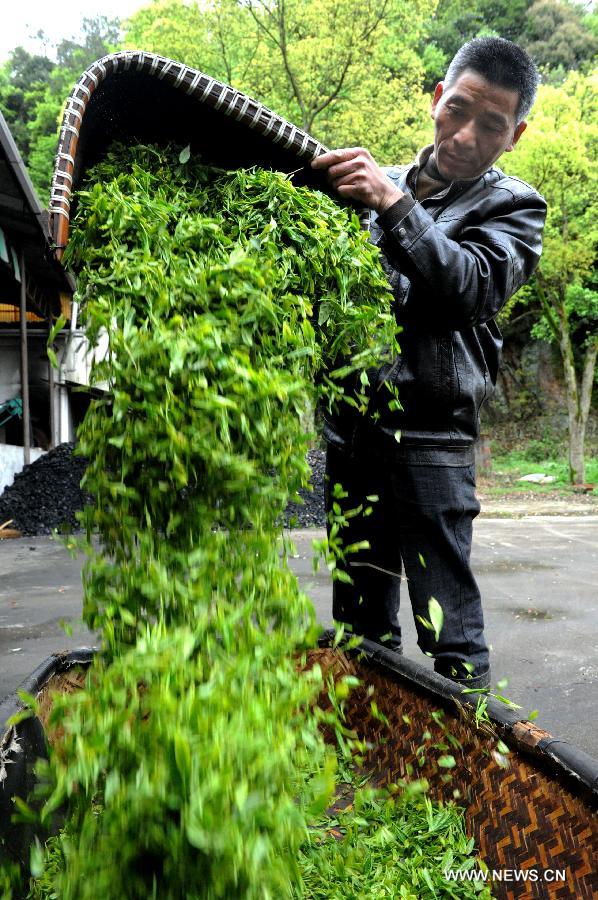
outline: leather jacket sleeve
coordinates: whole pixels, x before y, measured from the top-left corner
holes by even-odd
[[[462,198],[462,210],[451,208],[451,216],[434,218],[421,203],[414,203],[407,213],[396,204],[377,218],[385,236],[380,246],[390,265],[408,279],[411,285],[406,304],[414,317],[442,322],[444,327],[456,330],[482,324],[494,318],[508,299],[530,278],[539,260],[542,247],[542,234],[546,213],[546,202],[536,191],[518,182],[527,189],[515,192],[496,186],[487,199],[468,205],[466,196]]]

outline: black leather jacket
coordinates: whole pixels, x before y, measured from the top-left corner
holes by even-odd
[[[547,203],[532,187],[494,167],[478,178],[467,182],[453,182],[446,190],[413,205],[405,215],[400,203],[379,217],[371,210],[369,226],[372,241],[381,248],[383,262],[395,300],[395,312],[402,329],[400,358],[370,373],[370,415],[358,415],[345,404],[333,415],[324,414],[325,439],[347,450],[375,450],[415,462],[459,465],[471,463],[481,405],[495,387],[503,338],[494,320],[504,303],[530,278],[540,258]],[[402,191],[411,193],[417,167],[424,164],[431,148],[426,148],[412,167],[386,169],[386,173]],[[388,378],[397,386],[403,410],[389,412],[390,393],[383,386]]]

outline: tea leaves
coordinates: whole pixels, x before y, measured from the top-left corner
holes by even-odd
[[[288,566],[279,522],[289,498],[309,480],[303,415],[318,403],[348,405],[367,415],[368,370],[399,352],[391,297],[377,254],[353,213],[321,193],[297,188],[281,174],[257,170],[226,172],[206,168],[185,149],[117,148],[91,172],[78,198],[66,260],[75,269],[88,337],[108,339],[108,354],[93,363],[92,382],[105,389],[92,403],[79,432],[79,450],[91,460],[83,483],[95,501],[85,512],[84,616],[89,628],[101,630],[102,649],[89,672],[85,691],[55,701],[51,724],[65,733],[46,770],[45,820],[66,803],[68,820],[41,879],[63,900],[142,898],[265,898],[342,895],[360,858],[363,885],[404,878],[408,897],[435,891],[430,859],[462,851],[463,838],[450,817],[431,825],[432,807],[417,807],[417,824],[405,825],[408,809],[356,794],[356,814],[343,820],[347,838],[339,844],[322,841],[314,848],[309,828],[329,807],[335,788],[336,755],[323,741],[319,726],[324,721],[336,731],[346,770],[360,745],[342,726],[342,701],[352,684],[340,684],[329,714],[316,706],[324,685],[320,668],[298,672],[297,661],[318,635],[313,608]],[[402,861],[410,842],[422,874]],[[432,835],[442,837],[432,853]]]

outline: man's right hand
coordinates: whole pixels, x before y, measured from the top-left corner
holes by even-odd
[[[368,150],[358,147],[334,150],[315,158],[311,163],[312,168],[327,171],[327,179],[341,197],[355,200],[379,213],[383,212],[403,197],[404,193],[397,188],[378,165]]]

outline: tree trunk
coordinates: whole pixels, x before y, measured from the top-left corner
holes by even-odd
[[[580,409],[578,385],[575,369],[573,349],[570,336],[569,324],[565,307],[564,296],[559,296],[553,307],[558,315],[558,335],[559,347],[562,360],[568,416],[568,449],[569,479],[571,483],[581,483],[584,478],[584,461],[583,456],[584,430],[580,430],[579,413]]]
[[[568,455],[569,469],[569,479],[572,484],[583,484],[585,480],[584,445],[585,443],[585,423],[578,422],[572,425],[570,421],[569,428],[569,451]]]
[[[584,356],[581,379],[579,383],[575,369],[573,351],[567,319],[565,315],[559,315],[560,332],[559,343],[563,364],[568,412],[568,457],[570,482],[574,484],[582,484],[585,480],[584,446],[586,429],[590,408],[594,375],[598,350],[598,340],[594,339],[587,347]]]
[[[591,404],[592,390],[598,352],[598,339],[594,339],[587,347],[584,356],[581,381],[579,411],[574,432],[571,433],[570,442],[570,476],[573,483],[583,483],[585,479],[584,458],[584,445],[586,428]]]

